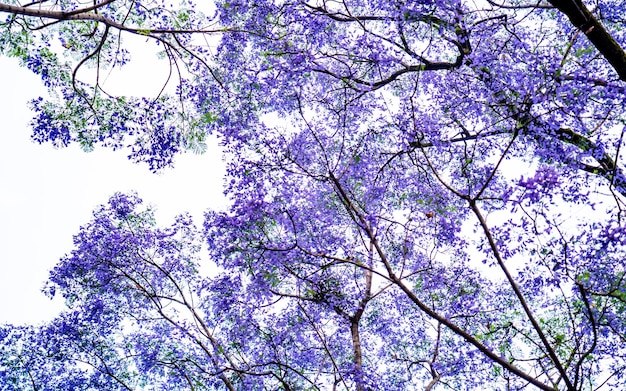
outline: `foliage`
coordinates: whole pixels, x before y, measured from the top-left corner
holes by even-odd
[[[617,1],[597,1],[590,7],[578,0],[542,2],[388,1],[218,1],[207,17],[189,4],[110,0],[87,7],[69,2],[0,5],[9,15],[3,25],[0,49],[40,75],[55,99],[34,99],[33,139],[61,146],[76,141],[88,149],[99,143],[114,148],[129,147],[130,157],[156,170],[171,164],[177,152],[197,148],[210,133],[221,139],[228,166],[225,190],[233,203],[227,212],[208,211],[200,232],[183,216],[169,229],[160,229],[135,195],[115,195],[75,237],[75,249],[52,271],[48,293],[60,291],[69,309],[52,323],[38,327],[3,326],[0,377],[6,389],[134,389],[326,390],[497,389],[588,390],[623,388],[626,350],[624,201],[626,186],[621,150],[625,117],[625,6]],[[179,84],[174,93],[150,97],[108,96],[99,75],[106,67],[122,67],[129,59],[121,39],[132,33],[159,42]],[[199,236],[207,245],[215,275],[200,274]],[[79,79],[78,69],[95,66],[95,80]]]

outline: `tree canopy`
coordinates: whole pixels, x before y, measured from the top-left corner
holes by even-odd
[[[0,331],[0,382],[6,390],[522,390],[613,390],[626,385],[626,247],[624,154],[621,148],[626,121],[626,7],[619,1],[554,1],[373,0],[215,1],[212,5],[155,1],[109,0],[88,4],[70,1],[2,2],[0,50],[41,76],[51,98],[34,98],[33,140],[63,146],[77,142],[88,151],[96,146],[127,149],[130,158],[156,171],[173,164],[177,154],[188,150],[202,152],[206,137],[219,137],[228,169],[223,188],[231,202],[228,211],[208,211],[200,229],[184,214],[169,227],[161,228],[136,194],[115,194],[75,236],[75,247],[51,272],[46,294],[64,296],[68,308],[55,321],[39,326],[2,325]],[[133,49],[123,43],[133,34],[157,43],[170,67],[169,79],[158,96],[116,96],[108,91],[103,75],[128,63]]]

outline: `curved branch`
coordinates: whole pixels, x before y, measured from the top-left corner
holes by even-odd
[[[376,90],[394,81],[403,74],[414,72],[445,70],[450,70],[459,68],[462,64],[466,54],[466,50],[462,50],[459,54],[454,62],[433,62],[423,59],[424,64],[416,65],[407,65],[393,72],[385,78],[377,81],[369,81],[348,76],[341,76],[323,68],[312,69],[316,72],[326,74],[340,80],[351,82],[368,87],[368,90]]]
[[[163,29],[135,28],[127,26],[114,20],[98,14],[89,12],[96,9],[93,7],[89,7],[72,11],[57,11],[40,9],[36,9],[0,3],[0,12],[10,13],[16,15],[30,16],[61,21],[73,21],[82,20],[100,22],[110,27],[131,33],[155,38],[153,34],[178,34],[201,33],[221,33],[226,30],[222,28],[216,29]],[[104,6],[108,2],[102,2],[98,7]]]
[[[78,88],[76,84],[77,80],[77,74],[80,68],[88,61],[95,56],[99,54],[101,50],[105,43],[109,33],[110,26],[107,25],[97,46],[94,50],[79,62],[74,69],[72,75],[72,87],[75,92],[82,98],[89,107],[96,117],[98,119],[98,111],[94,108],[92,103],[84,93]],[[98,71],[100,69],[98,66]]]
[[[116,1],[117,0],[106,0],[100,3],[96,3],[92,6],[75,10],[73,11],[68,11],[67,14],[71,15],[81,13],[86,13],[92,11],[96,11],[100,8]]]

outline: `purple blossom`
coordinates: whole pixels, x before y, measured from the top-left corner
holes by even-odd
[[[536,202],[540,200],[541,197],[546,196],[551,199],[553,195],[553,190],[558,187],[560,179],[559,178],[559,174],[554,167],[543,165],[536,171],[534,176],[526,179],[523,177],[519,180],[518,185],[526,189],[523,196],[532,202]]]
[[[0,52],[17,57],[52,90],[49,99],[34,99],[33,140],[61,147],[78,142],[86,151],[99,146],[127,150],[130,158],[158,172],[185,150],[199,151],[211,133],[220,139],[228,169],[223,188],[232,202],[226,212],[207,211],[202,232],[186,214],[163,228],[135,194],[114,194],[75,235],[73,248],[51,272],[46,292],[64,296],[68,309],[48,324],[30,327],[0,326],[0,383],[16,389],[26,383],[36,389],[304,389],[405,390],[444,387],[456,389],[508,388],[579,389],[612,378],[622,380],[626,241],[623,220],[623,136],[615,129],[624,119],[624,71],[612,55],[626,45],[623,23],[626,8],[617,0],[600,3],[581,23],[573,22],[586,5],[561,2],[551,9],[515,5],[483,7],[464,1],[356,1],[332,2],[218,1],[204,16],[190,1],[178,5],[152,0],[136,2],[104,2],[87,11],[84,4],[64,2],[58,8],[76,15],[41,8],[49,18],[33,17],[16,8],[0,33]],[[119,38],[132,33],[157,43],[172,67],[168,83],[157,96],[110,96],[101,74],[127,64],[129,56]],[[614,52],[607,51],[594,39],[600,25],[606,27]],[[95,79],[83,78],[82,67],[96,67]],[[519,173],[519,168],[540,164],[534,173]]]

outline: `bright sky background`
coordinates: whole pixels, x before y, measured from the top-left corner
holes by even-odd
[[[208,208],[220,208],[226,204],[222,191],[224,166],[215,140],[204,155],[185,154],[177,158],[175,168],[157,175],[150,173],[147,166],[134,164],[129,161],[123,151],[114,152],[100,148],[87,154],[75,146],[58,150],[49,145],[39,145],[31,141],[28,123],[33,116],[26,102],[46,93],[36,74],[18,66],[17,61],[0,57],[0,78],[2,85],[0,96],[0,113],[2,120],[0,141],[0,323],[36,323],[52,318],[62,307],[61,300],[52,302],[40,292],[50,270],[62,256],[72,250],[72,237],[82,225],[90,221],[92,209],[107,201],[114,192],[136,190],[143,201],[156,207],[157,221],[160,225],[169,225],[174,216],[184,211],[191,212],[197,225],[202,225],[202,212]],[[125,86],[139,90],[142,86],[154,89],[157,84],[159,69],[151,65],[151,73],[140,65],[119,79]]]

